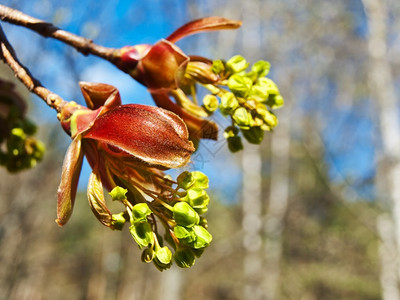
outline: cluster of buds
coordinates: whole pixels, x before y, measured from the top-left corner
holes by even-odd
[[[213,93],[208,95],[203,99],[203,106],[210,111],[215,111],[217,107],[222,114],[231,118],[232,125],[226,128],[223,135],[227,139],[229,149],[233,152],[243,149],[241,138],[238,134],[239,130],[249,143],[258,144],[263,140],[264,131],[271,131],[278,123],[277,117],[270,111],[282,106],[284,101],[279,92],[277,85],[270,79],[265,76],[269,73],[270,65],[267,61],[259,61],[253,64],[249,72],[246,71],[250,64],[242,57],[238,55],[233,57],[226,62],[219,60],[214,61],[212,67],[212,71],[220,77],[219,87],[213,86],[209,90]],[[228,91],[222,87],[228,87]]]
[[[89,179],[87,194],[90,206],[97,219],[104,225],[114,230],[121,230],[125,223],[130,223],[130,231],[140,248],[145,248],[142,258],[146,262],[152,261],[161,271],[171,265],[173,256],[179,266],[186,267],[193,265],[195,259],[211,241],[211,236],[206,229],[206,220],[200,216],[206,212],[209,198],[205,190],[208,186],[208,178],[200,172],[183,172],[175,182],[162,171],[183,166],[189,161],[191,155],[195,150],[192,143],[188,138],[188,131],[183,121],[172,112],[156,107],[132,104],[122,105],[118,90],[112,85],[81,82],[81,89],[86,101],[87,108],[70,101],[63,106],[58,116],[64,129],[73,139],[64,161],[61,181],[58,192],[58,217],[56,221],[60,226],[65,225],[71,215],[84,154],[93,170]],[[108,189],[113,200],[121,202],[124,206],[123,212],[112,213],[107,206],[103,188]],[[159,223],[164,226],[164,240],[159,232]],[[175,252],[174,256],[168,247],[163,245],[166,240]],[[184,231],[191,237],[185,236]]]
[[[126,222],[130,222],[130,232],[140,249],[143,249],[142,256],[142,261],[147,263],[152,262],[161,271],[170,267],[173,259],[179,267],[186,268],[190,267],[195,263],[195,258],[200,256],[212,240],[212,236],[207,230],[207,222],[203,215],[207,210],[207,206],[209,202],[209,196],[205,190],[208,186],[208,179],[206,175],[198,171],[190,172],[185,171],[178,176],[177,181],[173,181],[168,175],[164,177],[164,186],[163,191],[158,193],[137,187],[151,200],[141,197],[135,199],[143,202],[132,205],[133,201],[129,199],[130,195],[129,190],[117,186],[110,193],[113,200],[121,202],[125,207],[126,211],[112,215],[113,229],[121,229]],[[161,234],[158,224],[163,224],[163,234]],[[164,244],[170,244],[171,249]]]
[[[14,86],[12,83],[0,80],[0,164],[6,167],[9,172],[17,172],[25,169],[34,167],[38,161],[42,160],[45,149],[44,144],[40,141],[33,137],[36,132],[36,127],[25,115],[26,111],[26,107],[25,103],[18,93],[14,90]]]
[[[256,62],[249,72],[245,72],[249,65],[243,57],[237,55],[225,62],[221,60],[213,61],[203,57],[195,56],[187,56],[181,49],[176,46],[175,42],[186,36],[200,32],[225,29],[235,29],[240,26],[241,22],[215,17],[209,17],[190,22],[178,29],[164,40],[159,41],[154,45],[144,45],[128,46],[121,49],[117,56],[115,63],[121,69],[148,88],[156,104],[175,113],[181,117],[187,125],[190,134],[190,138],[196,146],[198,141],[203,138],[216,140],[218,135],[218,126],[212,121],[206,118],[219,108],[223,115],[230,116],[232,123],[224,132],[230,151],[235,152],[243,148],[239,131],[251,143],[259,144],[262,140],[264,131],[273,129],[277,124],[277,117],[269,110],[277,108],[283,105],[283,100],[275,83],[271,79],[264,77],[269,73],[270,65],[267,61]],[[199,87],[205,88],[209,93],[200,102],[197,96]]]

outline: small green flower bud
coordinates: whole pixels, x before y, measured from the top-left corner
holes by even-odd
[[[202,189],[198,188],[192,188],[187,191],[187,197],[189,200],[189,204],[200,214],[202,214],[198,211],[202,211],[203,214],[207,210],[207,206],[209,203],[210,199],[206,191]]]
[[[267,100],[269,96],[268,90],[268,86],[264,84],[260,84],[260,80],[258,79],[256,83],[252,87],[248,97],[251,99],[253,99],[259,102],[267,101]]]
[[[250,78],[236,74],[231,76],[230,76],[228,80],[228,86],[231,91],[237,96],[242,97],[247,97],[253,84],[252,80]]]
[[[225,68],[225,66],[222,60],[214,60],[212,64],[212,69],[211,69],[215,74],[219,74],[223,72],[224,72]]]
[[[207,94],[203,99],[203,105],[205,109],[209,112],[213,112],[216,111],[219,105],[219,103],[217,97],[213,95]]]
[[[183,241],[185,244],[189,244],[193,242],[196,238],[194,231],[193,232],[192,228],[188,228],[181,226],[178,225],[174,227],[174,234],[178,239]]]
[[[229,150],[233,153],[237,152],[241,150],[243,150],[243,146],[242,141],[240,136],[233,136],[235,137],[230,137],[227,139],[228,145]]]
[[[27,139],[26,138],[26,134],[25,134],[23,129],[21,128],[13,128],[11,131],[11,135],[13,135],[15,137],[20,139],[21,140]]]
[[[260,86],[264,86],[267,88],[268,92],[268,94],[275,94],[275,95],[279,94],[279,91],[277,86],[271,79],[263,77],[258,79],[257,82]]]
[[[184,202],[179,202],[174,205],[173,210],[173,217],[177,224],[183,226],[187,227],[191,227],[197,224],[198,224],[200,219],[198,214],[188,203]]]
[[[186,190],[192,186],[195,182],[195,179],[191,172],[185,171],[184,172],[180,174],[177,178],[178,187]]]
[[[276,109],[282,107],[284,105],[284,101],[283,97],[279,94],[275,95],[269,95],[268,99],[266,103],[269,106],[273,109]]]
[[[205,228],[206,230],[208,227],[208,222],[206,218],[202,217],[200,217],[200,220],[199,225]]]
[[[267,75],[269,73],[270,69],[270,63],[266,61],[261,60],[252,65],[251,71],[257,73],[258,77],[263,77]]]
[[[225,129],[223,134],[226,139],[230,138],[235,137],[238,135],[239,131],[238,127],[230,126]]]
[[[232,118],[238,126],[242,129],[249,129],[252,123],[252,117],[250,113],[247,109],[243,107],[239,107],[239,108],[235,110],[232,116]]]
[[[188,268],[194,265],[195,261],[195,256],[193,252],[190,248],[186,248],[181,247],[183,248],[178,248],[176,252],[174,254],[174,260],[179,267],[184,268]]]
[[[220,110],[222,114],[226,115],[230,115],[239,105],[239,104],[234,94],[229,92],[227,92],[221,97]]]
[[[141,250],[144,247],[149,247],[149,245],[153,245],[154,243],[154,236],[151,227],[151,225],[147,222],[143,223],[137,223],[133,225],[130,226],[130,232],[132,236],[135,240]]]
[[[152,212],[148,206],[147,203],[140,203],[133,206],[132,213],[133,222],[135,223],[142,222],[147,222],[147,216],[151,214]]]
[[[242,130],[243,135],[249,143],[256,144],[260,144],[263,139],[264,135],[264,131],[259,127],[251,127],[250,129],[246,130]]]
[[[202,189],[207,189],[209,186],[209,180],[207,176],[203,173],[199,171],[193,171],[192,174],[195,180],[193,187],[196,187]]]
[[[205,249],[206,248],[195,249],[193,248],[191,249],[193,253],[195,256],[195,257],[200,258],[203,253]]]
[[[264,104],[258,104],[256,109],[258,116],[260,116],[265,123],[268,127],[268,128],[272,128],[276,126],[278,123],[277,117],[271,112],[270,112]],[[265,130],[264,128],[261,129]]]
[[[162,271],[171,267],[172,261],[172,253],[168,247],[164,246],[164,247],[157,249],[153,261],[158,269],[161,271]]]
[[[249,65],[246,60],[246,59],[239,55],[236,55],[229,59],[226,63],[227,67],[234,73],[238,73],[245,70],[248,66]]]
[[[32,155],[33,158],[37,161],[39,161],[43,159],[45,151],[46,151],[45,145],[41,141],[34,139],[33,138],[34,142],[33,147],[34,149]]]
[[[112,198],[113,201],[121,201],[126,199],[126,194],[128,191],[128,190],[118,186],[114,187],[110,193],[109,191],[109,194]]]
[[[124,225],[127,221],[125,218],[125,212],[121,212],[123,213],[113,214],[112,213],[111,228],[111,229],[116,230],[122,230]]]
[[[274,127],[276,127],[278,123],[278,120],[276,116],[271,112],[267,111],[267,113],[263,116],[263,120],[264,120],[266,124],[273,128]]]
[[[210,245],[210,244],[212,240],[212,236],[204,227],[197,225],[196,224],[193,228],[193,230],[196,236],[196,239],[193,245],[193,248],[198,249],[204,248]]]
[[[155,255],[155,253],[153,249],[151,248],[146,248],[142,253],[141,258],[142,262],[149,263],[152,261]]]
[[[33,135],[35,134],[37,130],[37,126],[31,121],[27,119],[24,119],[22,122],[22,127],[24,132],[28,135]]]

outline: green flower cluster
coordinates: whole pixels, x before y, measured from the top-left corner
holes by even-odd
[[[212,72],[219,76],[220,79],[218,85],[228,87],[229,91],[215,86],[208,87],[212,94],[206,96],[203,100],[203,105],[206,110],[211,113],[219,109],[222,114],[231,118],[232,125],[226,128],[224,132],[224,136],[228,142],[229,149],[233,152],[240,151],[243,147],[239,131],[247,141],[254,144],[259,144],[262,140],[264,135],[264,131],[271,131],[278,123],[278,118],[270,111],[280,107],[285,103],[279,92],[277,85],[270,79],[265,76],[269,73],[270,65],[267,61],[258,61],[251,66],[250,71],[247,71],[249,64],[242,56],[238,55],[226,61],[219,60],[213,61]]]
[[[114,188],[110,193],[113,199],[122,202],[126,207],[127,213],[113,214],[113,229],[121,229],[128,216],[130,224],[129,231],[142,251],[142,261],[147,263],[153,262],[160,271],[170,268],[173,260],[181,268],[191,267],[195,262],[196,257],[200,257],[205,248],[209,246],[212,240],[212,236],[207,230],[207,222],[203,215],[207,210],[210,199],[206,191],[208,187],[208,179],[206,175],[198,171],[190,172],[186,171],[179,175],[176,182],[168,179],[171,186],[176,185],[170,196],[160,195],[153,200],[131,205],[128,201],[126,196],[127,190],[120,187]],[[157,224],[156,217],[165,228],[164,235],[159,234]],[[165,241],[170,247],[164,245]]]
[[[42,160],[45,149],[44,144],[32,136],[36,133],[36,126],[24,116],[25,105],[19,95],[13,91],[13,84],[0,80],[0,161],[0,165],[5,166],[9,172],[17,172],[25,169],[34,167],[38,161]]]

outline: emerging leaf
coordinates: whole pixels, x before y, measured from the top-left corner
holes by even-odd
[[[77,136],[72,142],[67,151],[63,164],[61,178],[61,182],[58,189],[57,195],[58,199],[57,206],[57,218],[56,222],[61,226],[66,224],[72,213],[79,177],[83,159],[83,153],[81,150],[81,136]]]
[[[101,183],[99,175],[93,171],[90,176],[88,184],[87,193],[88,200],[92,211],[98,220],[105,226],[110,227],[112,221],[112,217],[111,213],[107,207],[105,202],[102,183]]]

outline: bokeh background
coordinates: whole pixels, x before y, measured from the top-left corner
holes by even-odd
[[[70,141],[57,123],[55,113],[18,84],[18,90],[31,100],[29,117],[40,125],[39,135],[46,142],[47,152],[44,161],[31,170],[13,176],[0,169],[0,299],[269,299],[299,299],[303,300],[332,299],[399,299],[400,199],[400,140],[399,105],[400,89],[400,2],[396,0],[344,0],[328,1],[306,0],[191,0],[123,0],[119,1],[75,0],[2,0],[3,4],[50,22],[66,30],[92,39],[98,44],[115,48],[140,43],[154,43],[188,21],[205,16],[216,15],[244,21],[240,30],[206,33],[186,38],[177,44],[186,52],[216,59],[241,54],[252,63],[263,58],[272,64],[271,77],[277,83],[286,102],[276,113],[281,123],[273,133],[268,133],[260,146],[245,145],[245,150],[237,154],[230,154],[223,139],[217,142],[202,142],[187,169],[204,171],[210,178],[210,193],[212,200],[207,217],[214,242],[190,270],[174,267],[162,273],[140,261],[140,253],[128,231],[113,232],[102,226],[93,216],[87,203],[85,189],[89,170],[85,165],[80,182],[80,191],[72,218],[63,229],[56,226],[56,191],[60,178],[63,156]],[[95,57],[86,57],[58,41],[43,38],[26,29],[1,22],[3,28],[21,60],[44,85],[64,98],[84,102],[77,85],[80,80],[113,84],[120,90],[124,103],[152,104],[152,100],[144,88],[110,64]],[[6,66],[0,65],[0,77],[14,79]],[[224,120],[215,115],[215,121],[224,127]]]

